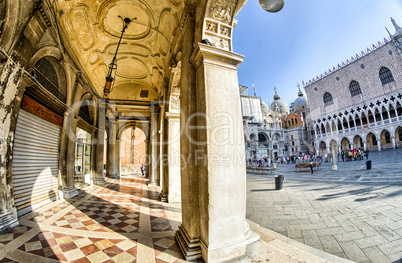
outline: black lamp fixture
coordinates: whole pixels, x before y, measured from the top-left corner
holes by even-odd
[[[280,11],[283,8],[285,0],[259,0],[259,2],[262,8],[267,11],[272,13]]]
[[[117,68],[116,56],[124,33],[130,22],[137,19],[137,18],[130,19],[128,18],[124,18],[124,20],[121,16],[117,16],[122,19],[123,23],[123,27],[119,41],[113,58],[111,63],[108,66],[108,72],[106,77],[106,81],[104,89],[104,97],[108,97],[109,94],[112,90],[115,79]]]

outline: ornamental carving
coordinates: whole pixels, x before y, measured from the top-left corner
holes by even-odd
[[[171,99],[170,104],[170,108],[173,110],[178,110],[176,111],[180,110],[180,100],[179,96],[172,96]]]
[[[232,14],[234,11],[235,5],[235,1],[233,0],[229,1],[219,0],[215,0],[210,4],[208,17],[230,24],[232,20]]]

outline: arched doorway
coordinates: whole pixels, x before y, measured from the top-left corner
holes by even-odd
[[[324,154],[325,156],[326,150],[326,143],[323,141],[321,141],[319,145],[319,155],[323,156]]]
[[[257,157],[260,158],[268,156],[269,152],[268,149],[269,143],[268,136],[264,133],[259,133],[258,136],[258,148]]]
[[[387,130],[383,130],[380,135],[381,141],[381,149],[391,149],[393,148],[392,143],[391,135],[389,131]]]
[[[378,145],[376,136],[372,133],[370,132],[367,136],[367,148],[370,150],[377,150],[377,145]]]
[[[341,141],[341,148],[343,151],[346,150],[350,150],[350,142],[348,138],[344,137]]]
[[[141,129],[131,126],[124,130],[120,138],[120,154],[121,174],[141,174],[141,165],[146,163],[146,138],[145,134]]]
[[[357,135],[356,135],[353,140],[353,148],[356,149],[360,149],[364,148],[363,140],[362,140],[361,136]]]
[[[402,147],[402,127],[400,126],[396,129],[395,134],[395,142],[397,147]]]
[[[335,140],[331,140],[330,145],[331,154],[334,150],[336,154],[338,151],[338,144]]]

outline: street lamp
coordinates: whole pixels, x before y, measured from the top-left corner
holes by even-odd
[[[285,0],[259,0],[259,2],[262,8],[267,11],[272,13],[280,11],[283,7],[285,2]]]
[[[124,33],[129,24],[132,20],[136,20],[136,18],[131,19],[127,18],[124,18],[124,20],[121,16],[117,16],[123,20],[123,27],[119,41],[113,58],[111,63],[108,66],[108,72],[106,77],[106,81],[104,89],[104,97],[108,97],[109,94],[112,90],[115,79],[117,68],[116,56]]]

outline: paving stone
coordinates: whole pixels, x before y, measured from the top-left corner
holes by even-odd
[[[376,235],[374,236],[368,237],[360,239],[355,241],[359,246],[361,249],[377,245],[382,245],[380,244],[388,243],[386,238],[380,235]]]
[[[376,263],[378,263],[389,262],[390,260],[379,248],[375,246],[376,247],[371,247],[363,249],[362,250],[371,262]]]
[[[333,236],[321,236],[320,239],[321,243],[325,250],[325,251],[333,254],[338,253],[342,253],[343,251],[339,244]]]
[[[341,227],[334,227],[330,228],[317,229],[317,231],[316,231],[318,236],[325,236],[339,234],[345,233],[345,230]]]
[[[384,243],[377,246],[387,255],[389,254],[400,253],[401,255],[401,259],[402,257],[402,238],[395,241],[390,242],[392,243]]]
[[[341,242],[339,243],[342,248],[348,259],[358,262],[360,262],[368,259],[365,254],[360,248],[354,241],[348,241],[346,242]]]
[[[334,235],[338,242],[343,242],[355,240],[364,238],[366,237],[363,233],[362,231],[354,231],[352,232],[348,232],[340,234],[336,234]]]

